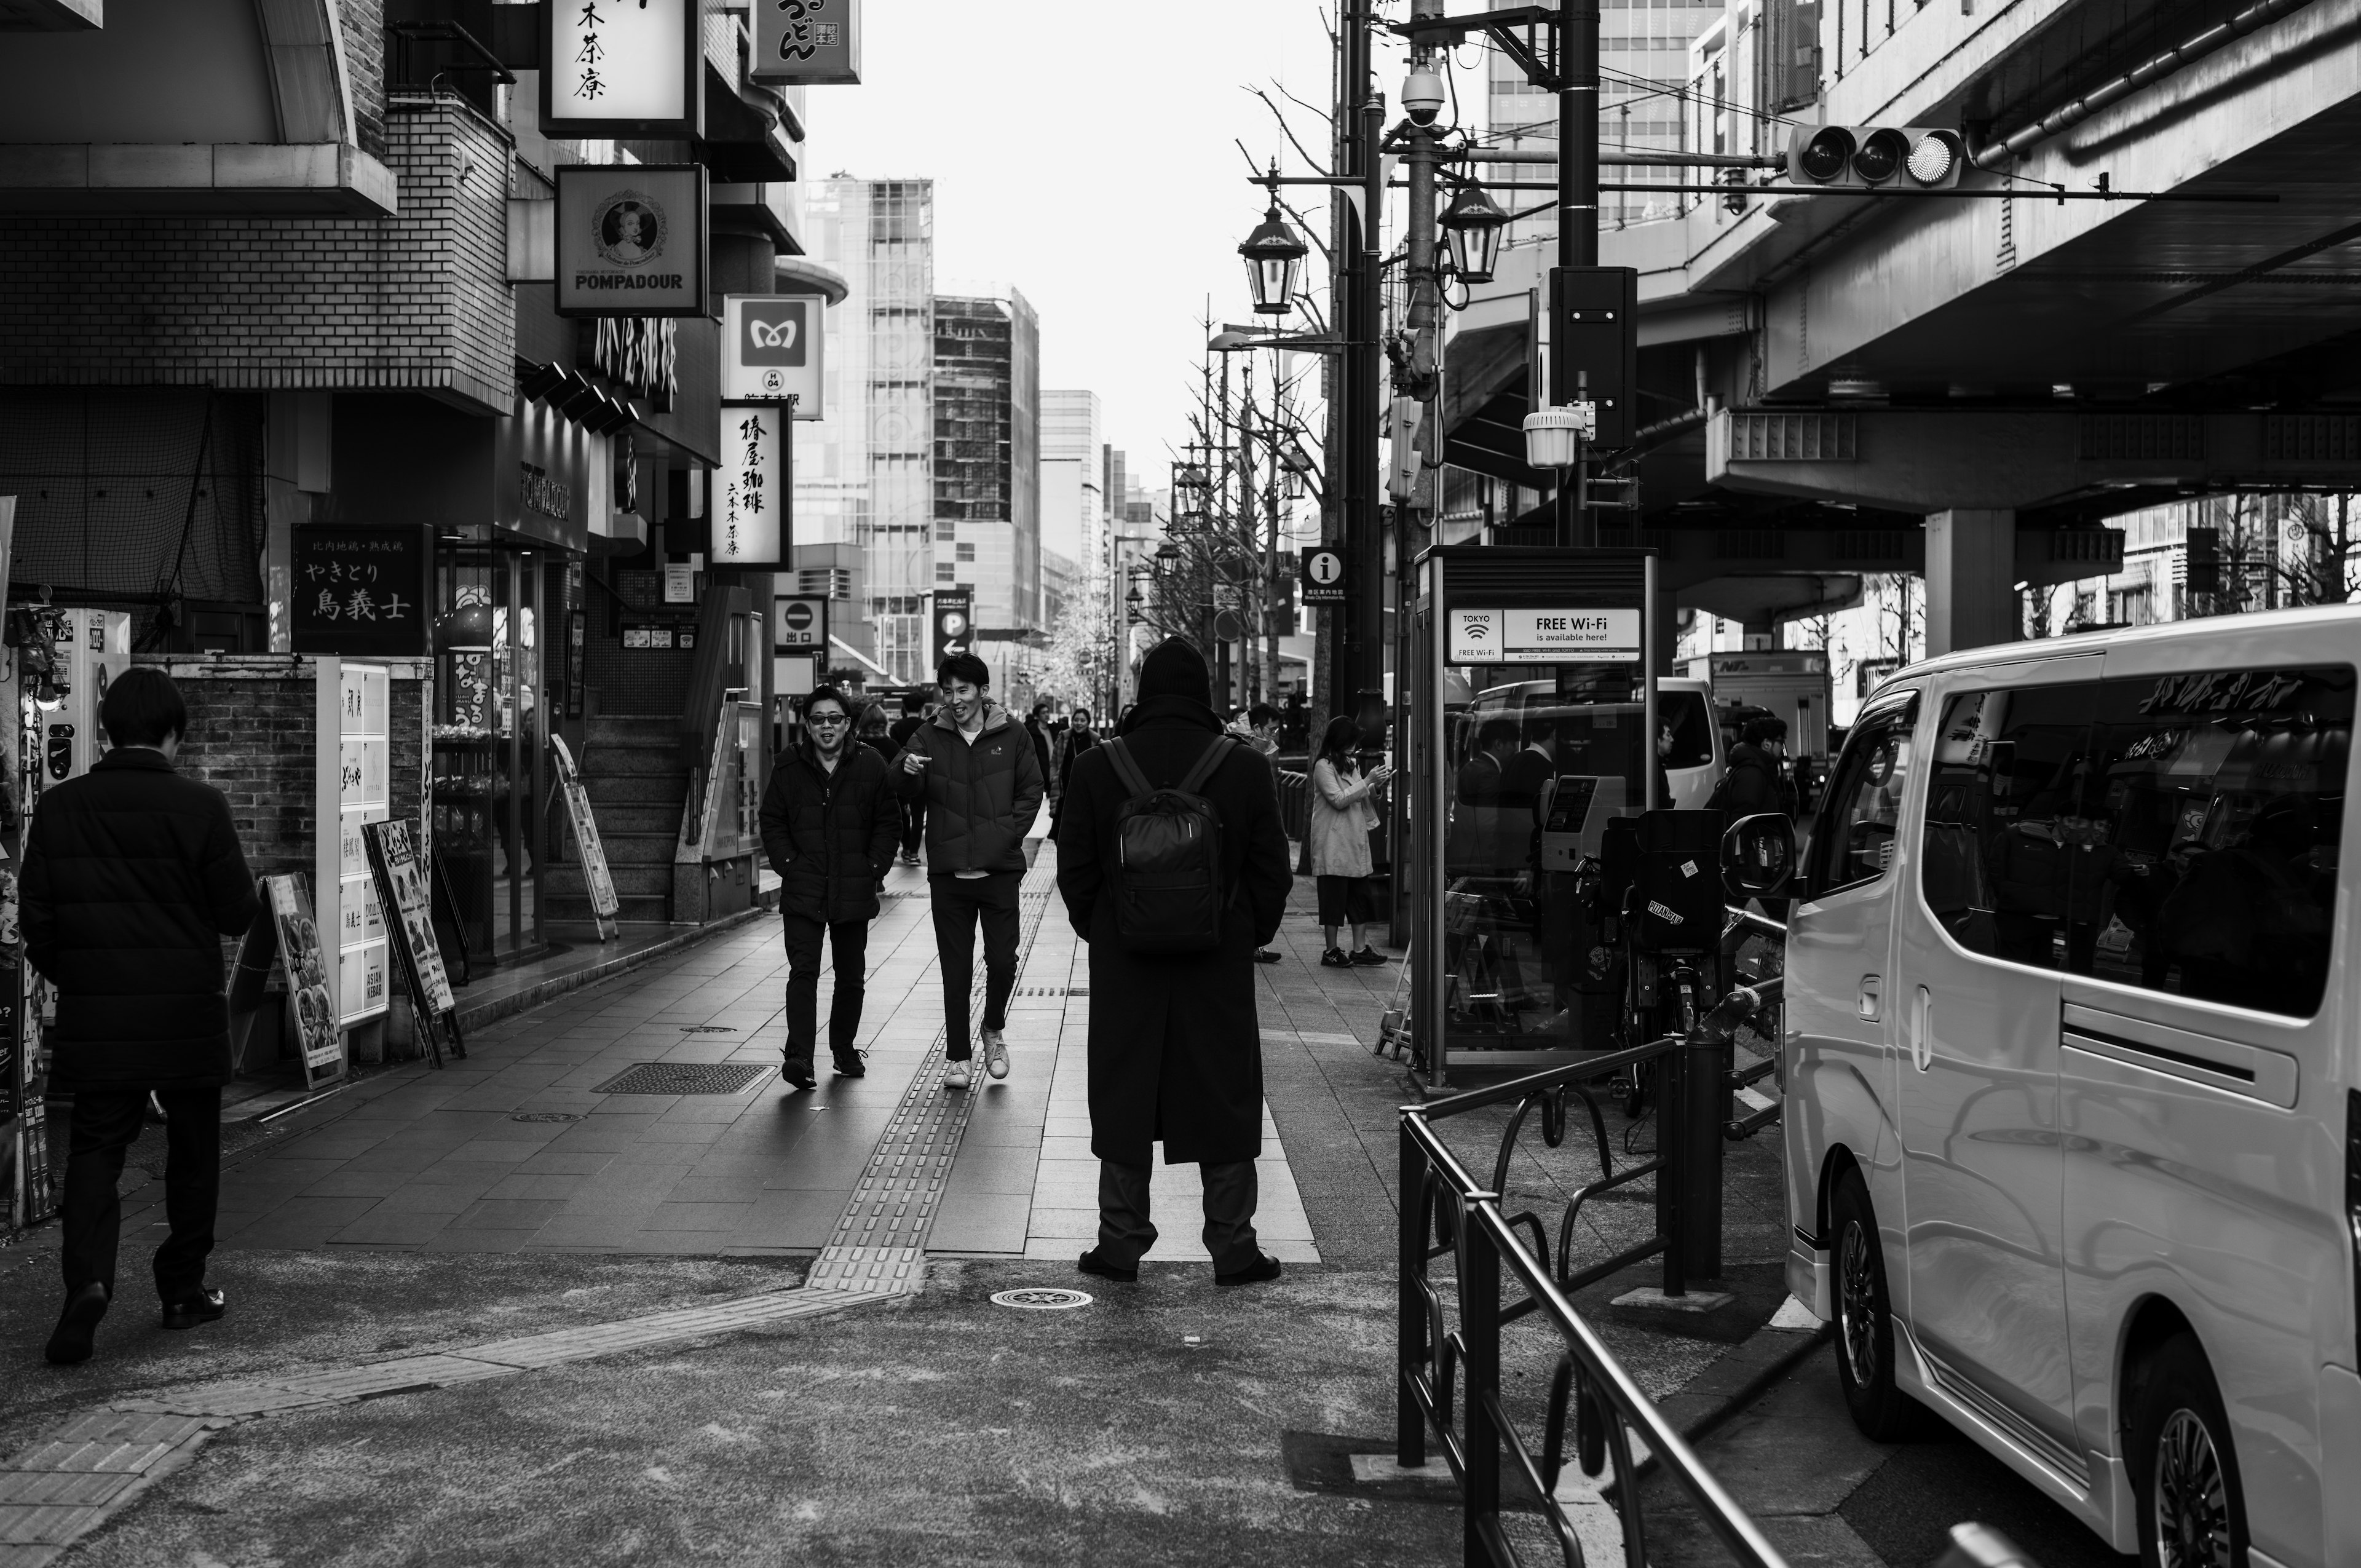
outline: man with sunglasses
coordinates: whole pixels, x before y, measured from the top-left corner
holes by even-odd
[[[762,835],[771,866],[782,878],[781,906],[790,972],[785,999],[787,1031],[782,1076],[798,1090],[813,1089],[820,944],[825,935],[831,948],[834,980],[829,1038],[835,1069],[841,1076],[861,1077],[865,1071],[854,1045],[864,995],[866,927],[879,911],[879,884],[894,862],[900,817],[887,790],[887,765],[873,747],[852,742],[850,702],[835,686],[822,685],[806,699],[803,740],[775,760],[761,811]]]

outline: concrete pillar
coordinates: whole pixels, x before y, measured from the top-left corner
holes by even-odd
[[[1928,657],[1957,650],[2016,641],[2020,634],[2015,583],[2015,513],[2011,510],[1960,510],[1928,514],[1925,529],[1926,645]]]

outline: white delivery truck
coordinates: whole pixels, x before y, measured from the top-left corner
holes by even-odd
[[[1682,675],[1708,682],[1714,711],[1725,729],[1723,754],[1739,740],[1738,723],[1759,708],[1784,721],[1788,727],[1787,751],[1806,810],[1828,768],[1832,692],[1828,654],[1816,649],[1710,652],[1683,662]]]

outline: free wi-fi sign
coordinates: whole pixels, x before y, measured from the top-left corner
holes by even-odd
[[[1446,662],[1453,663],[1486,663],[1500,662],[1502,611],[1488,609],[1455,609],[1451,611]]]

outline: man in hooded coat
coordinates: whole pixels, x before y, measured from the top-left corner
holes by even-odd
[[[1089,1095],[1094,1155],[1101,1160],[1099,1242],[1078,1261],[1082,1272],[1129,1281],[1158,1234],[1148,1216],[1153,1144],[1161,1139],[1167,1164],[1199,1163],[1204,1188],[1204,1238],[1220,1285],[1243,1285],[1279,1277],[1280,1264],[1260,1251],[1253,1226],[1262,1115],[1262,1082],[1254,953],[1276,937],[1292,879],[1269,763],[1250,748],[1235,744],[1198,791],[1221,821],[1221,885],[1228,895],[1218,948],[1205,952],[1154,956],[1128,952],[1116,933],[1112,883],[1117,813],[1128,796],[1103,744],[1074,759],[1059,838],[1059,883],[1074,928],[1090,945]],[[1121,724],[1119,735],[1149,785],[1175,788],[1224,732],[1211,704],[1210,672],[1194,646],[1170,638],[1148,652],[1141,667],[1138,702]]]

